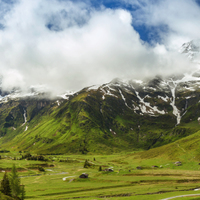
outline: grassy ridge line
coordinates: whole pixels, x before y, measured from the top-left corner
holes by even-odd
[[[190,158],[190,160],[200,161],[200,131],[197,131],[197,132],[193,134],[182,139],[176,141],[170,144],[165,145],[161,147],[156,148],[143,152],[138,153],[137,156],[143,159],[161,158],[163,157],[169,160],[175,160],[179,159],[183,160],[187,158]]]

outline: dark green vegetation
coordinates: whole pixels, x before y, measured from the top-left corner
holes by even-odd
[[[8,196],[11,196],[11,191],[10,182],[8,177],[7,172],[5,172],[3,178],[3,180],[1,182],[0,191],[4,194]]]
[[[2,181],[1,180],[0,184],[1,199],[8,199],[12,198],[16,200],[24,200],[25,196],[25,192],[24,185],[20,185],[21,181],[18,175],[17,170],[15,166],[15,164],[13,164],[11,171],[11,172],[8,177],[7,172],[5,172]]]
[[[185,84],[176,88],[176,106],[180,111],[181,119],[181,123],[177,126],[177,116],[173,115],[171,83],[162,87],[163,82],[159,77],[148,82],[144,86],[131,81],[129,85],[114,81],[109,84],[101,86],[96,90],[86,88],[75,94],[70,96],[68,100],[61,99],[49,100],[41,97],[25,98],[11,99],[6,102],[0,102],[0,138],[1,151],[8,151],[12,150],[21,151],[28,151],[40,154],[80,153],[85,154],[91,153],[98,154],[102,154],[132,151],[137,150],[146,150],[167,144],[192,134],[199,130],[200,125],[197,119],[200,115],[199,90],[197,86],[196,91],[183,89],[183,88],[190,87]]]

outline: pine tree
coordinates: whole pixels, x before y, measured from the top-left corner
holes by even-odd
[[[1,180],[1,185],[0,189],[2,193],[8,196],[11,196],[11,190],[9,180],[7,173],[8,172],[5,172],[3,178],[2,182]]]
[[[88,168],[88,162],[86,158],[84,165],[84,168]]]
[[[9,179],[10,183],[11,193],[12,197],[13,197],[17,199],[22,199],[22,200],[24,199],[25,189],[24,191],[24,186],[20,186],[20,179],[17,173],[17,171],[15,165],[13,165]],[[21,197],[21,198],[19,197],[20,195]]]
[[[99,167],[99,171],[102,171],[102,167],[100,165]]]

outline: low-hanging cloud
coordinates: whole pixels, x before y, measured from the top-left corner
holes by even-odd
[[[77,2],[52,0],[18,0],[11,8],[6,10],[2,17],[2,21],[4,29],[0,30],[0,73],[3,75],[2,84],[3,89],[8,90],[14,87],[19,87],[23,89],[32,85],[42,84],[48,86],[49,89],[55,93],[59,93],[68,90],[77,90],[90,85],[104,83],[109,81],[116,77],[123,78],[142,78],[146,76],[158,74],[168,74],[182,70],[187,68],[189,63],[183,56],[176,52],[169,52],[163,44],[156,44],[152,47],[140,40],[139,35],[132,26],[132,20],[134,20],[128,11],[121,9],[114,10],[103,8],[97,10],[84,3]]]

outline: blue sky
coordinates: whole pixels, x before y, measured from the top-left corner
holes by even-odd
[[[126,2],[122,0],[101,0],[99,1],[93,0],[91,1],[86,1],[85,2],[88,6],[88,7],[99,10],[100,9],[102,9],[102,6],[106,8],[114,10],[117,9],[122,9],[126,10],[131,13],[134,18],[134,16],[136,11],[139,10],[140,10],[141,6],[143,6],[147,5],[145,1],[140,1],[140,3],[139,5],[130,3],[127,1]],[[150,44],[151,44],[152,40],[154,43],[155,41],[158,42],[162,43],[161,39],[158,33],[159,32],[163,31],[167,32],[168,30],[168,26],[164,24],[159,25],[157,26],[153,26],[145,24],[138,24],[133,21],[132,24],[133,28],[139,33],[141,39],[146,42]],[[74,2],[84,2],[84,1],[74,0]],[[151,0],[150,2],[155,3],[158,1]],[[64,1],[66,0],[62,0],[60,1]]]
[[[162,8],[164,8],[166,0],[161,1],[149,0],[98,0],[100,1],[92,0],[74,0],[70,2],[77,3],[84,3],[87,7],[88,10],[94,9],[99,10],[101,10],[103,6],[105,8],[114,10],[119,9],[123,9],[131,13],[132,17],[133,17],[132,24],[133,28],[139,33],[140,37],[143,41],[148,42],[149,44],[157,42],[162,44],[162,37],[159,35],[163,33],[163,31],[166,35],[170,30],[169,25],[165,20],[157,24],[152,24],[144,21],[140,21],[140,19],[138,19],[138,16],[142,15],[147,6],[153,6],[155,10],[160,8],[159,7],[160,2],[164,2]],[[5,13],[13,9],[15,5],[19,3],[21,1],[19,0],[1,0],[0,3],[1,10],[0,12]],[[171,4],[178,5],[186,4],[185,3],[189,5],[193,4],[193,6],[199,7],[200,5],[200,0],[185,0],[181,1],[179,0],[175,0],[174,3],[170,0],[167,1]],[[57,0],[57,2],[69,2],[69,0]],[[59,30],[59,29],[56,23],[54,26],[55,30]],[[186,17],[188,13],[183,8],[182,13],[186,12],[185,13]],[[47,27],[48,27],[53,30],[51,22]],[[177,11],[181,13],[181,8],[177,7]],[[4,26],[1,22],[0,27],[0,28],[4,28]],[[192,12],[192,10],[189,10],[189,16]],[[165,10],[165,13],[167,13],[167,10]],[[149,13],[150,16],[153,13]],[[137,21],[133,20],[136,18]],[[147,9],[146,12],[148,12]],[[170,12],[169,15],[171,14]]]
[[[126,10],[130,12],[133,18],[136,17],[137,19],[137,15],[142,15],[142,12],[143,8],[154,5],[156,7],[157,4],[161,4],[159,3],[163,0],[156,1],[158,0],[105,0],[100,0],[98,1],[94,0],[88,1],[90,0],[84,2],[89,6],[93,7],[95,9],[101,9],[103,5],[105,8],[114,9],[122,9]],[[162,37],[159,35],[163,33],[167,34],[170,30],[169,29],[168,23],[166,23],[164,19],[162,23],[161,23],[154,25],[143,22],[137,23],[133,20],[132,23],[133,28],[139,33],[140,37],[143,41],[148,42],[150,45],[153,41],[154,42],[162,43]],[[181,12],[181,7],[182,3],[180,2],[183,2],[183,4],[188,4],[188,5],[193,4],[193,6],[199,7],[200,5],[200,0],[188,0],[187,3],[185,2],[187,1],[174,0],[175,4],[173,5],[181,5],[175,9],[180,12]],[[189,15],[194,11],[190,10],[188,14],[188,12],[183,9],[182,12],[183,14],[185,11],[185,18],[189,14]],[[168,1],[171,5],[173,1],[169,0]],[[76,2],[80,2],[79,0],[75,0]],[[165,10],[165,13],[167,13],[167,10]],[[162,2],[166,2],[166,0],[165,0]],[[159,6],[156,8],[159,9]],[[171,14],[169,11],[169,15]],[[162,5],[164,6],[165,3]],[[178,4],[175,3],[178,2]],[[83,2],[85,1],[80,1]]]
[[[75,4],[85,4],[84,10],[87,9],[89,14],[93,10],[112,9],[110,10],[122,9],[128,11],[132,16],[132,25],[133,29],[139,33],[141,40],[142,40],[150,44],[158,43],[163,44],[163,38],[162,34],[164,33],[166,35],[171,31],[175,31],[170,29],[170,22],[167,21],[167,15],[174,15],[175,18],[176,16],[167,9],[170,3],[173,6],[178,6],[174,9],[178,14],[180,19],[189,16],[194,14],[192,10],[195,6],[199,9],[200,4],[200,0],[181,0],[183,1],[177,0],[174,1],[170,0],[160,0],[158,1],[152,0],[98,0],[100,1],[93,0],[75,0],[71,1]],[[19,4],[23,0],[0,0],[0,17],[4,18],[4,14],[8,13],[10,11],[15,8],[15,5]],[[147,17],[151,18],[154,11],[155,13],[161,8],[165,13],[159,13],[164,15],[162,21],[155,23],[150,22],[141,17],[143,15]],[[46,25],[50,30],[58,31],[62,31],[63,29],[59,27],[59,20],[55,21],[52,19],[57,16],[54,14],[51,18],[53,22]],[[57,1],[57,3],[70,2],[69,0],[53,0],[54,2]],[[0,27],[2,30],[6,26],[4,23],[0,23]],[[79,18],[82,16],[78,16],[79,21],[80,25],[85,21]],[[49,4],[51,4],[51,0],[48,0]],[[184,9],[181,8],[182,4],[184,7]],[[59,11],[62,12],[65,8]],[[187,4],[189,10],[187,11]],[[191,10],[189,7],[193,7]],[[179,23],[178,20],[177,18],[177,23]],[[148,10],[148,6],[150,9]]]
[[[109,81],[116,77],[129,79],[138,78],[142,78],[159,74],[169,75],[171,73],[176,73],[188,69],[188,61],[183,58],[178,52],[183,43],[199,38],[200,32],[200,1],[190,0],[104,0],[97,1],[95,0],[72,0],[0,0],[0,72],[3,77],[2,86],[8,90],[15,86],[24,88],[37,84],[43,84],[49,87],[54,92],[62,91],[66,89],[71,90],[75,90],[95,84],[101,84]]]

